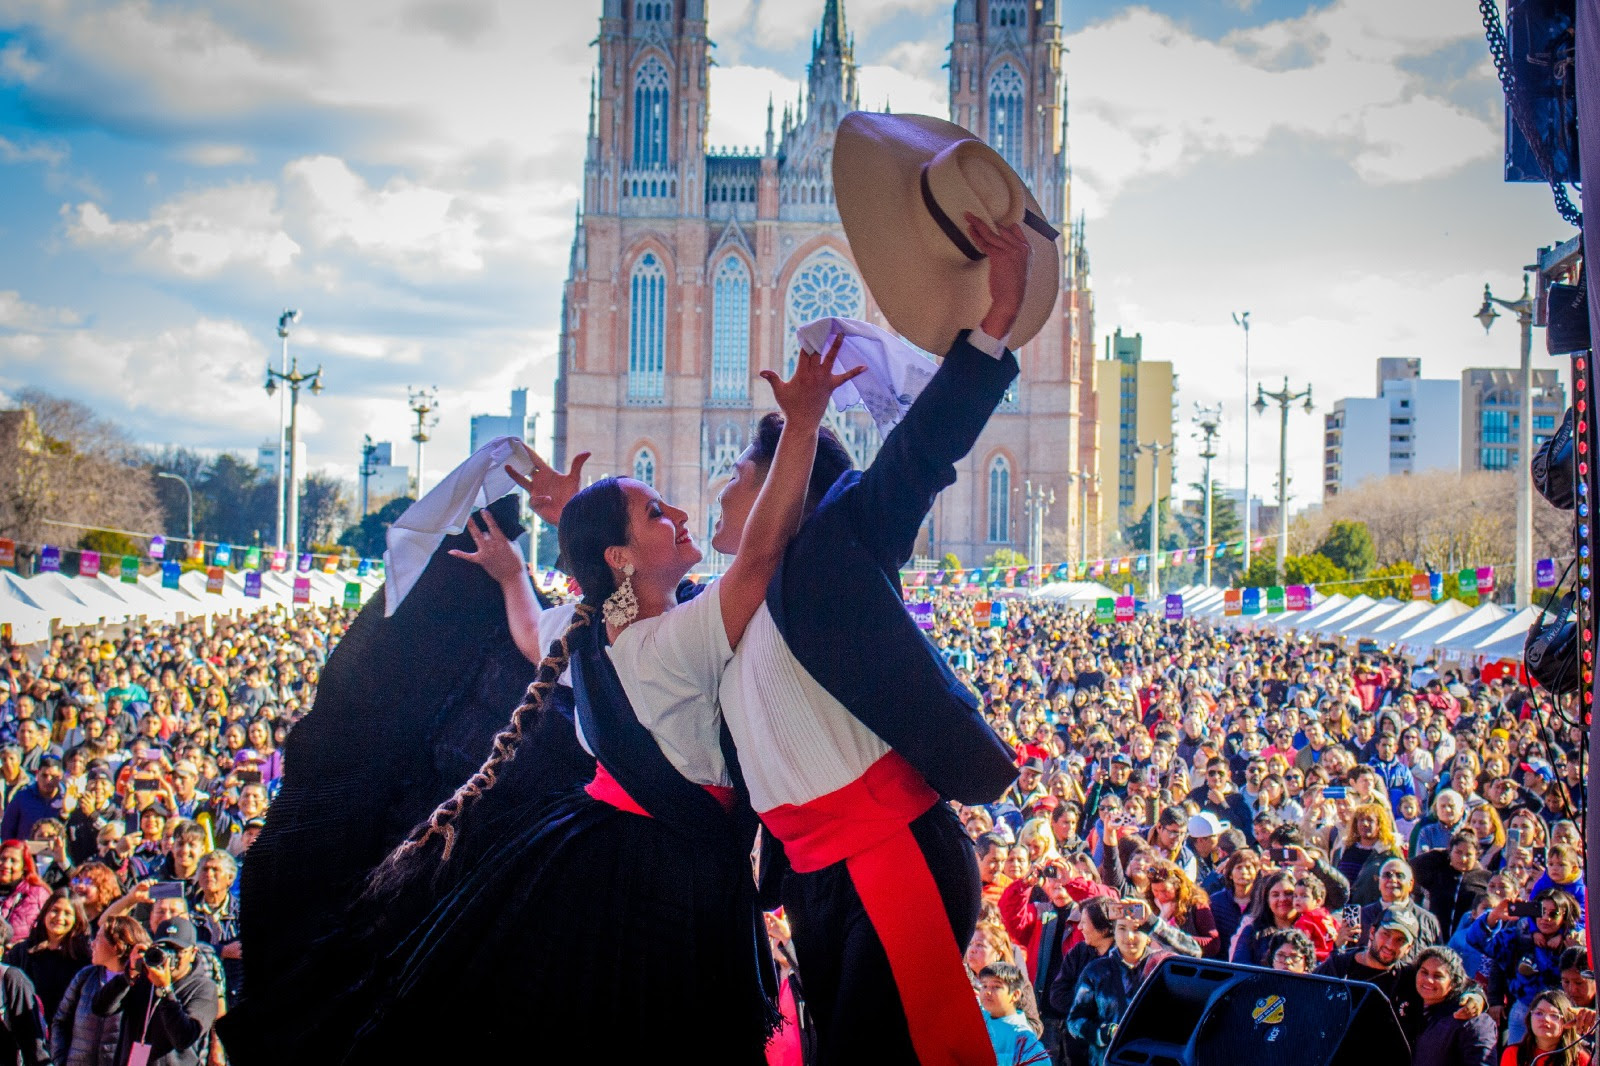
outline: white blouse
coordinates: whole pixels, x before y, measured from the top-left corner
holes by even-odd
[[[623,630],[607,650],[639,722],[652,734],[666,759],[688,780],[699,785],[731,786],[731,780],[720,746],[721,716],[717,705],[722,676],[733,654],[722,618],[717,584],[713,582],[704,593],[655,617],[636,621]],[[570,624],[576,608],[570,605],[541,612],[538,620],[541,651],[545,654]],[[577,737],[586,750],[593,751],[579,723]],[[563,674],[563,683],[570,683],[570,674]],[[592,624],[604,624],[598,615]]]

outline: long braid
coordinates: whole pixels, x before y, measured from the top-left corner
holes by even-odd
[[[469,806],[496,784],[501,768],[515,757],[526,726],[538,712],[568,665],[573,635],[592,622],[596,609],[588,604],[579,604],[570,625],[552,645],[549,653],[539,664],[535,679],[529,686],[522,701],[512,712],[508,724],[493,737],[491,754],[477,771],[408,835],[374,871],[369,880],[368,895],[381,895],[398,887],[407,878],[412,861],[437,837],[443,840],[440,863],[449,861],[456,841],[456,824]]]

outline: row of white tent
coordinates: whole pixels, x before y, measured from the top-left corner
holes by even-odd
[[[136,582],[126,583],[112,576],[74,577],[57,572],[43,572],[26,578],[0,568],[0,624],[9,625],[14,642],[26,644],[46,640],[60,630],[118,625],[139,621],[170,623],[194,619],[254,613],[261,608],[280,606],[292,612],[311,606],[323,607],[343,603],[347,582],[359,582],[363,602],[382,586],[382,575],[358,575],[353,571],[300,574],[263,572],[259,599],[245,595],[244,572],[224,572],[222,592],[207,592],[207,572],[198,569],[182,574],[176,588],[163,588],[160,573],[141,576]],[[310,602],[294,603],[294,577],[310,578]]]
[[[1226,616],[1223,590],[1199,585],[1176,590],[1183,595],[1186,616],[1343,641],[1370,641],[1386,651],[1392,650],[1420,660],[1430,658],[1457,662],[1520,659],[1527,632],[1540,615],[1540,608],[1530,607],[1515,612],[1492,602],[1473,607],[1454,599],[1440,602],[1334,594],[1323,596],[1314,594],[1311,610],[1247,616]]]

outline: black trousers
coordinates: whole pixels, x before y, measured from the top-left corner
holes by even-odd
[[[787,873],[782,894],[808,1007],[816,1029],[816,1066],[868,1063],[878,1066],[918,1063],[889,962],[843,861],[808,874]],[[964,952],[973,935],[980,908],[981,885],[972,844],[953,812],[941,801],[910,824],[910,830],[938,887],[958,950]]]

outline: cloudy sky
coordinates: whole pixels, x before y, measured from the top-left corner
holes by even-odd
[[[409,455],[407,386],[438,385],[443,415],[427,462],[431,481],[464,456],[471,413],[504,413],[509,388],[525,384],[549,410],[560,294],[579,189],[588,88],[600,0],[345,0],[332,4],[295,0],[0,0],[0,391],[34,386],[78,397],[146,441],[249,452],[276,432],[277,406],[260,389],[283,307],[304,313],[293,342],[302,361],[326,367],[328,392],[301,407],[312,465],[353,477],[364,431]],[[1146,356],[1175,362],[1185,420],[1196,402],[1228,404],[1223,478],[1240,481],[1244,379],[1232,310],[1252,311],[1252,380],[1314,386],[1318,402],[1372,393],[1375,356],[1421,356],[1426,377],[1516,362],[1516,329],[1502,322],[1488,338],[1472,318],[1486,280],[1511,297],[1535,248],[1571,236],[1543,188],[1500,181],[1501,106],[1474,5],[1457,0],[1153,0],[1067,0],[1065,7],[1075,209],[1087,214],[1100,331],[1142,332]],[[707,0],[714,50],[710,138],[713,145],[760,143],[768,95],[795,97],[823,0]],[[866,104],[943,114],[951,0],[846,0]],[[1320,483],[1320,419],[1295,412],[1289,434],[1295,486],[1310,496]],[[1250,418],[1256,457],[1276,451],[1276,418]],[[1193,446],[1179,454],[1181,481],[1198,478]]]

